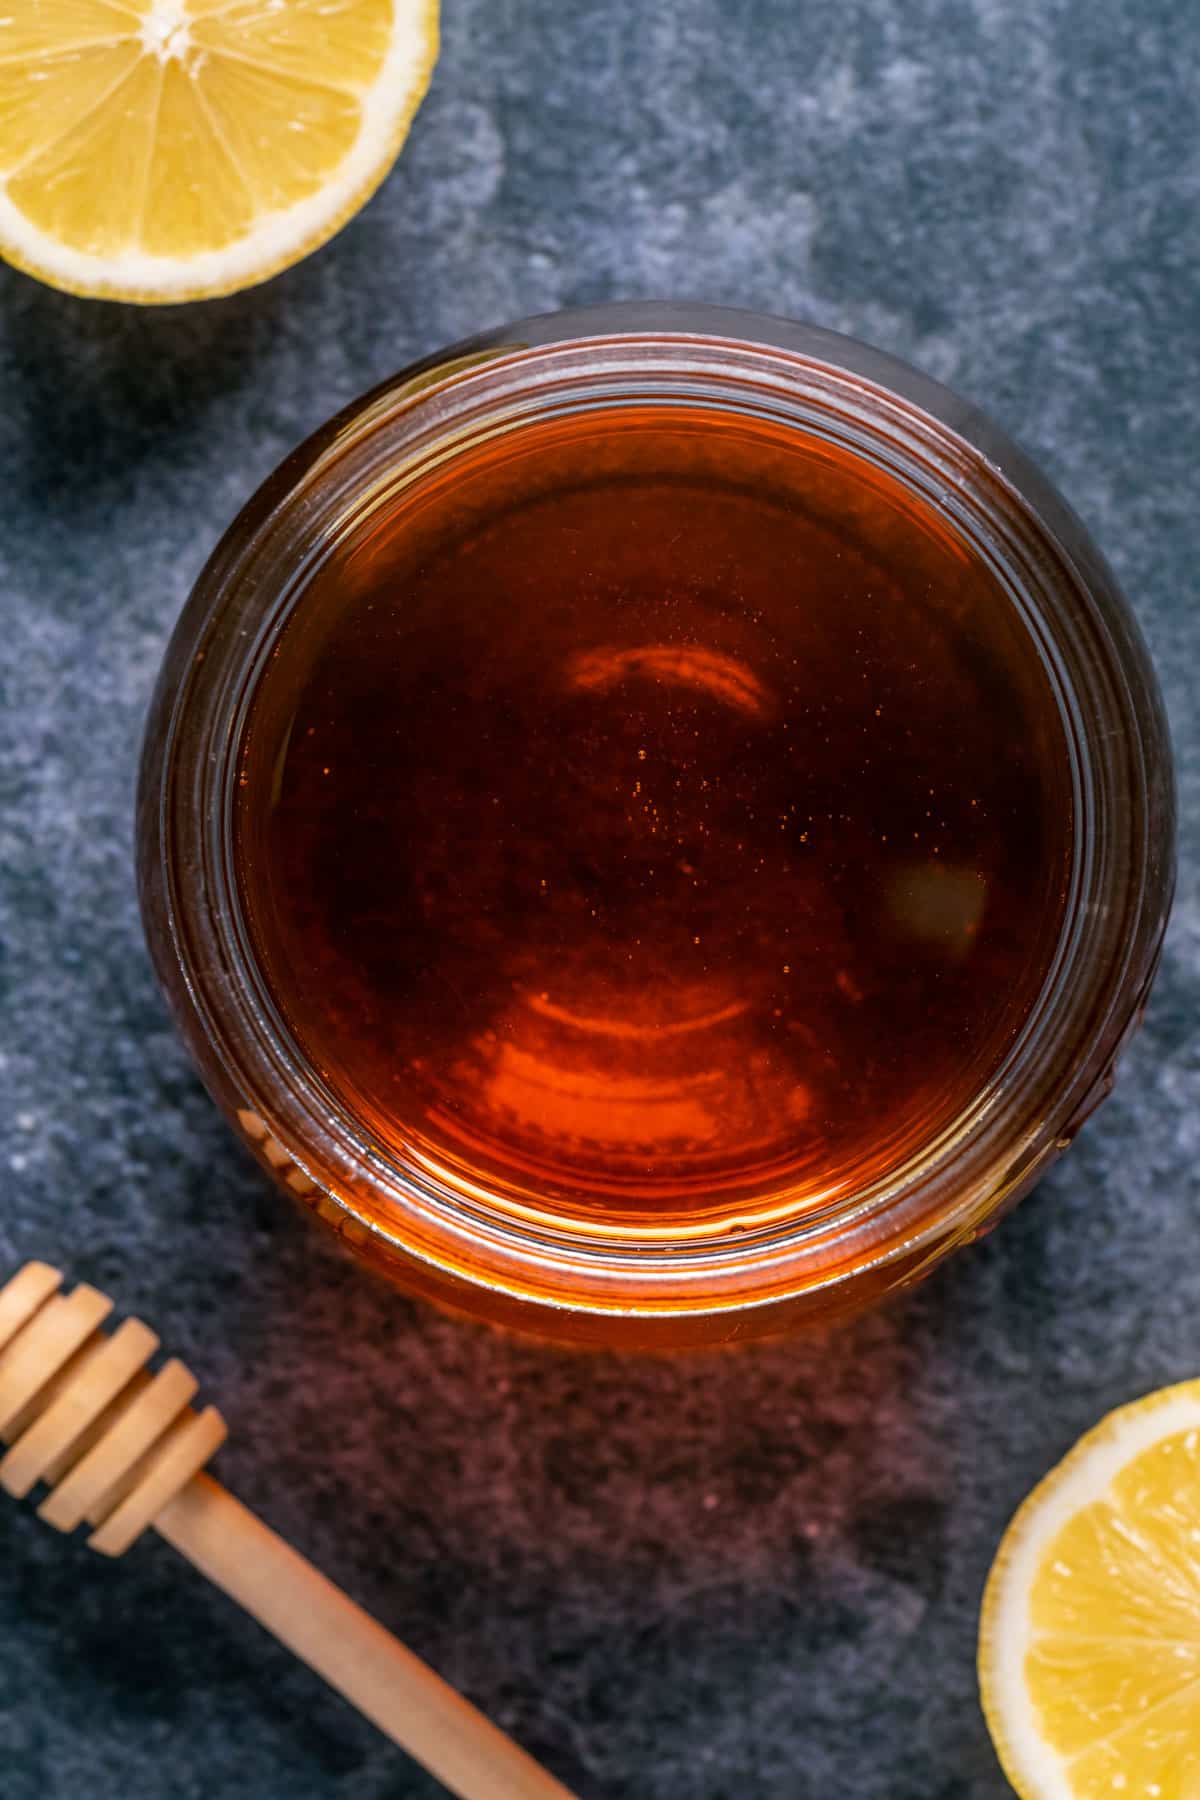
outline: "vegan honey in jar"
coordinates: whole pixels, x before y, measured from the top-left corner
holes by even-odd
[[[387,1143],[416,1146],[450,1178],[575,1215],[653,1220],[804,1207],[883,1172],[947,1125],[1006,1054],[1044,980],[1061,924],[1072,850],[1072,794],[1062,726],[1036,647],[977,555],[893,482],[802,434],[697,409],[620,407],[499,439],[385,510],[314,574],[259,684],[244,737],[235,842],[244,903],[266,978],[295,1035],[329,1082]]]
[[[369,1259],[453,1305],[576,1337],[676,1342],[740,1336],[868,1298],[927,1266],[1024,1190],[1102,1093],[1153,972],[1170,892],[1171,777],[1157,692],[1131,619],[1076,521],[1010,445],[945,391],[858,345],[790,327],[695,311],[696,331],[668,331],[653,308],[527,323],[393,384],[326,429],[249,506],[197,587],[161,680],[143,772],[142,893],[159,968],[214,1089],[268,1161]]]

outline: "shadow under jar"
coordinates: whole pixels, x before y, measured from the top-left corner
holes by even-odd
[[[154,962],[210,1089],[270,1168],[367,1260],[444,1305],[577,1341],[677,1345],[737,1340],[858,1306],[918,1277],[1025,1191],[1105,1092],[1159,957],[1172,882],[1173,806],[1168,742],[1152,673],[1132,619],[1078,521],[1014,447],[955,396],[878,352],[812,328],[705,308],[633,305],[526,321],[418,365],[342,414],[288,460],[237,519],[200,579],[172,639],[148,726],[139,805],[140,880]]]

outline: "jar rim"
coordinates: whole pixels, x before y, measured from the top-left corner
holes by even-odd
[[[1146,651],[1112,577],[1073,513],[1017,448],[955,394],[882,353],[820,329],[714,308],[635,304],[521,322],[425,359],[361,398],[294,452],[243,509],[200,576],[171,644],[154,703],[139,798],[143,908],[162,929],[158,969],[193,1048],[216,1054],[209,1081],[229,1113],[268,1119],[314,1202],[347,1236],[540,1306],[624,1313],[754,1308],[968,1236],[1025,1189],[1068,1138],[1108,1074],[1154,971],[1170,900],[1171,780],[1165,725]],[[817,429],[880,463],[957,529],[990,566],[1036,641],[1062,713],[1078,819],[1070,895],[1052,965],[1017,1037],[974,1101],[915,1155],[831,1208],[700,1235],[701,1227],[606,1229],[533,1211],[526,1219],[461,1193],[372,1140],[314,1068],[276,1008],[251,945],[233,871],[232,814],[243,726],[262,668],[314,566],[352,519],[490,431],[516,430],[551,407],[577,408],[650,394],[780,416],[808,433]],[[1065,1072],[1054,1058],[1063,1040],[1082,1047]]]

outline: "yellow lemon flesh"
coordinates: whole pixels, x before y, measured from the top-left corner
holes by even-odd
[[[985,1712],[1005,1773],[1024,1800],[1200,1800],[1200,1380],[1161,1391],[1110,1415],[1080,1443],[1023,1504],[1003,1539],[985,1594],[980,1637],[980,1679]]]
[[[437,0],[17,0],[0,10],[0,255],[55,286],[84,294],[146,302],[175,301],[234,291],[281,270],[325,242],[366,201],[392,165],[428,83],[437,52]]]

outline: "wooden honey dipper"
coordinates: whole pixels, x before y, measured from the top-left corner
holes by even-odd
[[[192,1410],[197,1381],[174,1359],[152,1374],[145,1367],[160,1345],[157,1336],[138,1320],[128,1318],[110,1337],[100,1330],[113,1302],[87,1284],[61,1296],[61,1272],[32,1261],[0,1290],[0,1438],[11,1446],[0,1462],[0,1485],[19,1498],[43,1481],[51,1490],[37,1511],[44,1520],[66,1532],[86,1521],[94,1527],[88,1544],[116,1557],[149,1525],[462,1800],[573,1800],[567,1789],[202,1470],[228,1433],[216,1409]]]

